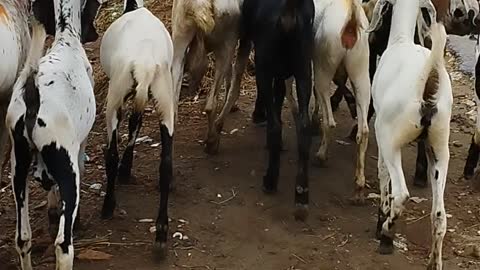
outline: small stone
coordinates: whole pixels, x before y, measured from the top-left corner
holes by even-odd
[[[462,147],[463,145],[461,142],[457,141],[453,141],[453,145],[456,147]]]
[[[93,190],[100,190],[102,188],[102,184],[98,183],[97,183],[90,185],[90,186],[89,188]]]

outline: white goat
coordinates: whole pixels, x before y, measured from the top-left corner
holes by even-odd
[[[402,168],[401,147],[416,139],[424,140],[426,144],[426,152],[428,163],[428,178],[432,186],[432,210],[431,214],[432,230],[432,247],[428,269],[442,270],[442,244],[446,229],[447,222],[444,204],[444,195],[449,159],[449,141],[451,111],[453,99],[450,79],[445,67],[443,56],[446,40],[445,26],[436,23],[431,26],[432,51],[414,43],[414,33],[418,16],[423,18],[420,8],[428,10],[429,22],[436,22],[436,12],[432,3],[428,0],[379,0],[376,5],[369,31],[376,29],[387,5],[393,5],[391,29],[387,47],[381,58],[373,80],[372,94],[376,113],[375,128],[378,147],[378,176],[380,181],[381,201],[377,226],[377,236],[381,239],[379,253],[388,254],[393,252],[394,222],[401,214],[409,195]]]
[[[160,187],[161,195],[159,215],[157,221],[156,246],[161,253],[165,252],[168,228],[168,218],[167,214],[169,185],[172,179],[172,153],[175,115],[178,101],[174,91],[171,71],[173,59],[173,45],[170,35],[162,22],[143,6],[143,0],[124,0],[124,14],[109,27],[103,37],[100,50],[101,64],[110,80],[107,101],[106,117],[108,137],[108,148],[106,153],[107,191],[102,212],[104,218],[112,217],[115,206],[115,199],[114,188],[118,170],[119,181],[128,182],[131,175],[134,145],[141,126],[142,117],[146,103],[151,95],[155,102],[156,110],[161,120],[160,130],[161,134],[162,148],[160,170]],[[117,147],[118,131],[121,115],[121,109],[126,101],[130,96],[134,101],[134,107],[130,116],[129,125],[129,140],[119,167],[118,166],[119,159]]]
[[[0,95],[0,187],[2,184],[2,175],[3,169],[8,160],[5,147],[8,145],[8,133],[5,124],[5,120],[7,109],[10,99],[15,81],[25,62],[30,44],[30,34],[28,26],[28,15],[30,4],[30,0],[5,0],[0,3]]]
[[[81,174],[83,170],[83,155],[88,135],[94,123],[96,110],[92,69],[80,40],[87,40],[86,36],[92,37],[97,35],[93,27],[85,31],[83,26],[90,25],[95,17],[99,4],[96,0],[54,0],[53,2],[36,0],[35,4],[39,5],[34,13],[36,18],[48,27],[55,25],[55,39],[47,55],[38,60],[42,54],[46,37],[44,27],[34,23],[33,28],[32,43],[26,66],[15,84],[11,102],[7,110],[6,122],[12,145],[11,157],[12,183],[16,203],[17,219],[15,242],[23,270],[31,270],[32,235],[28,215],[28,182],[27,177],[32,159],[37,163],[35,170],[44,185],[49,189],[48,202],[50,227],[58,227],[55,243],[56,269],[69,270],[73,268],[74,251],[73,242],[73,227],[78,211]],[[55,13],[55,17],[47,15]]]
[[[205,152],[213,154],[218,151],[220,133],[221,127],[215,124],[218,95],[224,80],[227,80],[226,89],[230,88],[229,84],[233,58],[238,41],[239,29],[240,10],[243,0],[225,0],[221,1],[211,0],[174,0],[172,15],[172,33],[174,48],[173,77],[174,83],[174,87],[177,97],[180,93],[185,57],[188,49],[190,49],[188,55],[197,59],[203,59],[206,52],[212,51],[215,57],[215,75],[214,82],[211,89],[208,94],[205,109],[208,119],[208,129]],[[202,77],[202,71],[203,60],[194,61],[190,60],[189,62],[197,67],[191,67],[191,74],[194,80],[198,81],[198,77]],[[242,62],[248,59],[242,58]]]

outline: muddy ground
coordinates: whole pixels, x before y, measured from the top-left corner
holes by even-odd
[[[415,202],[409,202],[398,230],[397,250],[393,255],[383,256],[376,253],[378,243],[374,238],[377,208],[375,199],[370,200],[366,206],[358,207],[349,204],[348,199],[352,193],[355,158],[355,144],[346,138],[353,123],[343,102],[335,116],[338,125],[333,134],[327,168],[311,167],[311,207],[309,219],[304,224],[293,219],[293,188],[296,165],[295,131],[286,107],[284,129],[286,151],[282,155],[281,177],[278,194],[269,197],[261,192],[261,178],[266,167],[265,130],[252,125],[250,119],[255,93],[253,77],[246,77],[239,103],[240,111],[231,114],[222,137],[220,153],[216,156],[206,156],[201,143],[205,133],[206,117],[202,113],[203,99],[196,102],[185,100],[180,106],[175,141],[175,164],[176,190],[170,197],[170,236],[179,231],[184,236],[182,240],[170,237],[168,259],[158,264],[152,260],[151,251],[154,234],[150,231],[157,214],[159,195],[157,190],[159,155],[159,124],[151,108],[147,113],[141,135],[153,139],[140,142],[136,149],[133,171],[137,178],[136,185],[119,186],[117,195],[118,209],[113,220],[101,220],[100,213],[103,195],[96,184],[104,185],[105,177],[102,151],[105,145],[104,103],[107,81],[99,65],[99,41],[88,46],[87,50],[95,70],[98,116],[86,151],[91,159],[86,165],[87,173],[81,184],[81,227],[75,235],[76,269],[234,269],[290,270],[321,269],[425,269],[430,245],[430,188],[418,189],[411,186],[414,170],[415,148],[412,144],[405,148],[403,157],[405,174],[409,182],[411,195],[420,199]],[[451,146],[451,159],[445,200],[448,215],[448,231],[444,244],[444,269],[480,269],[480,262],[472,245],[480,244],[480,194],[473,192],[470,182],[464,180],[461,176],[474,122],[472,80],[458,71],[455,59],[449,56],[449,65],[453,81],[455,102],[452,121]],[[48,236],[45,204],[46,194],[36,183],[31,183],[31,221],[33,233],[33,263],[35,269],[54,269],[53,241]],[[11,187],[0,189],[0,270],[20,269],[14,245],[15,212]],[[368,151],[366,174],[369,188],[366,193],[377,193],[376,145],[372,129]],[[102,33],[112,20],[120,15],[118,1],[111,1],[100,13],[99,28]],[[163,1],[147,5],[169,25],[172,3]],[[203,88],[211,86],[211,75],[204,79]],[[312,155],[319,145],[316,137],[312,149]],[[101,251],[97,257],[90,255],[92,250]]]

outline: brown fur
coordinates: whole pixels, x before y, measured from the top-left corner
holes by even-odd
[[[425,86],[425,90],[423,94],[423,101],[428,102],[434,99],[434,95],[438,92],[439,82],[439,75],[436,67],[433,67],[426,82]]]
[[[439,87],[439,75],[437,67],[433,67],[429,75],[425,85],[425,89],[423,93],[423,102],[421,106],[420,112],[421,118],[420,122],[424,129],[419,138],[425,138],[428,132],[428,128],[431,124],[431,120],[437,111],[435,100],[435,96],[438,91]]]
[[[351,9],[351,13],[350,20],[347,22],[342,31],[341,38],[342,46],[347,49],[352,49],[356,43],[358,39],[359,27],[355,8],[356,8],[352,3]]]
[[[0,4],[0,22],[6,22],[8,20],[9,16],[6,10],[2,4]]]

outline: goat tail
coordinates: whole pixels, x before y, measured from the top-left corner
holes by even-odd
[[[431,119],[436,112],[436,95],[439,89],[439,69],[444,66],[444,53],[447,37],[446,31],[444,25],[440,23],[432,23],[430,33],[432,43],[432,47],[421,77],[423,92],[423,102],[421,108],[421,115],[422,117],[421,122],[422,126],[426,127],[430,126]]]
[[[362,16],[361,12],[364,12],[362,6],[355,0],[349,0],[350,4],[348,8],[347,15],[345,23],[341,32],[341,42],[343,47],[348,50],[353,48],[357,42],[359,38],[360,30],[362,26],[361,16]]]
[[[39,59],[43,56],[44,48],[46,37],[46,32],[44,26],[39,22],[35,19],[32,19],[32,36],[29,51],[23,69],[20,74],[18,81],[24,82],[30,74],[38,69],[38,63]]]
[[[423,100],[426,102],[435,100],[434,97],[438,90],[438,77],[438,69],[444,65],[444,52],[446,44],[447,35],[443,24],[439,23],[432,24],[430,33],[432,44],[432,48],[423,72],[422,80],[426,80],[425,86],[423,94]]]
[[[138,61],[134,64],[132,74],[134,79],[137,84],[135,89],[134,106],[134,110],[137,112],[143,112],[145,106],[148,100],[148,95],[150,87],[156,76],[158,68],[157,64],[151,59],[151,55],[147,56],[142,61]]]
[[[26,108],[25,123],[28,136],[32,139],[32,133],[36,120],[40,103],[40,98],[39,91],[35,84],[35,76],[38,70],[38,61],[43,55],[46,34],[44,26],[34,19],[32,19],[32,37],[28,55],[24,66],[16,83],[15,90],[24,85],[24,100]]]
[[[187,19],[191,19],[204,33],[208,34],[212,32],[215,26],[214,2],[214,0],[191,0],[186,2],[189,4],[186,7],[186,15]]]

